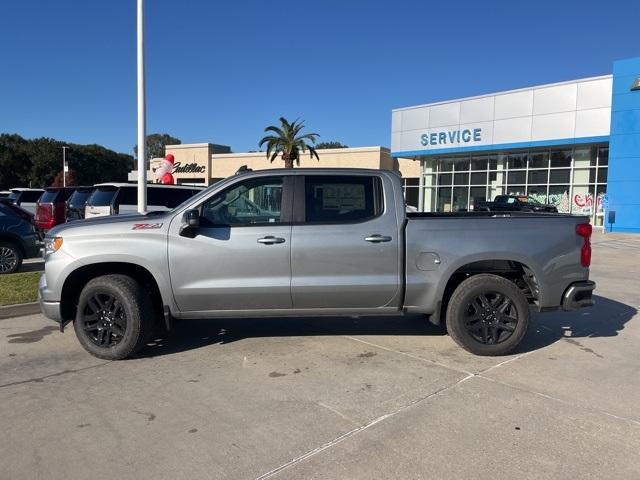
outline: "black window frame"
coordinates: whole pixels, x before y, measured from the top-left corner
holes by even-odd
[[[383,215],[386,207],[382,179],[380,175],[346,174],[332,174],[320,173],[318,174],[306,174],[295,177],[294,202],[294,225],[354,225],[369,222]],[[343,179],[348,177],[367,178],[371,179],[372,183],[371,187],[373,196],[373,215],[356,220],[348,219],[341,221],[337,220],[325,221],[307,221],[306,216],[306,182],[307,178],[320,178],[324,178],[333,177]]]
[[[201,228],[237,228],[291,226],[293,223],[293,209],[294,175],[280,174],[271,174],[257,177],[253,176],[244,179],[241,177],[236,181],[227,186],[223,189],[204,199],[195,209],[199,210],[200,224]],[[281,218],[281,222],[265,222],[241,224],[217,224],[212,222],[203,215],[204,205],[216,196],[235,188],[240,184],[249,180],[260,180],[270,178],[282,178]]]

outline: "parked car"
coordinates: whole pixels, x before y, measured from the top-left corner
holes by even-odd
[[[35,214],[38,200],[44,191],[43,189],[21,188],[12,188],[10,194],[7,198],[11,199],[15,205],[19,206],[33,214]]]
[[[96,185],[94,190],[87,200],[85,211],[85,218],[132,213],[137,213],[137,185],[124,183],[106,183]],[[172,209],[203,189],[204,187],[149,184],[147,188],[147,203],[149,211],[166,211]]]
[[[24,258],[30,258],[39,256],[40,248],[40,237],[36,227],[33,221],[33,215],[29,212],[13,204],[13,202],[5,198],[0,200],[0,274],[6,274],[15,272],[19,269]]]
[[[76,187],[75,190],[67,201],[66,211],[65,215],[66,221],[78,220],[85,218],[85,210],[87,201],[94,189],[94,187]]]
[[[168,328],[172,318],[236,317],[423,313],[435,324],[446,321],[449,333],[460,346],[478,355],[503,355],[515,350],[528,329],[530,304],[542,311],[558,309],[569,310],[592,305],[593,282],[589,280],[591,226],[586,215],[475,212],[459,213],[406,213],[400,177],[390,171],[354,169],[280,169],[240,173],[217,183],[171,211],[72,222],[52,229],[45,239],[45,272],[38,287],[42,313],[63,325],[73,321],[78,340],[87,351],[100,358],[124,359],[142,348],[154,328],[153,321],[163,319]],[[259,207],[255,216],[245,206],[253,204]]]
[[[8,190],[0,190],[0,198],[4,198],[9,196],[12,193]]]
[[[66,203],[75,190],[75,187],[47,187],[37,202],[35,217],[36,226],[45,232],[53,227],[66,221]]]
[[[535,212],[557,213],[558,211],[555,205],[541,203],[530,197],[522,195],[499,195],[495,197],[493,202],[479,202],[476,208],[479,211],[506,212],[512,211]]]

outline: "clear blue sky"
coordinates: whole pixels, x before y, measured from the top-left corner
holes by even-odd
[[[147,72],[148,132],[167,132],[187,142],[212,142],[230,145],[235,152],[255,149],[265,126],[277,122],[278,117],[301,118],[325,140],[338,140],[351,146],[389,145],[391,108],[609,73],[613,60],[640,55],[638,36],[640,9],[637,1],[606,1],[464,2],[332,0],[226,1],[192,0],[147,0]],[[98,143],[130,154],[136,138],[135,0],[22,0],[3,2],[0,35],[0,132],[15,133],[28,137],[48,136],[79,143]]]

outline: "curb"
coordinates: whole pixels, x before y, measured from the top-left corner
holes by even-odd
[[[40,313],[40,307],[38,302],[31,303],[27,303],[4,306],[0,306],[0,320],[15,317],[30,315]]]

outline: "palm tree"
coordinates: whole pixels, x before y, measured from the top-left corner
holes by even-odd
[[[315,147],[316,140],[319,135],[314,133],[299,134],[304,127],[304,121],[295,121],[291,123],[283,117],[280,117],[280,127],[271,125],[265,128],[265,132],[273,132],[274,134],[265,136],[259,143],[260,149],[266,143],[266,154],[272,163],[277,157],[281,153],[286,168],[294,168],[294,160],[299,167],[300,153],[309,150],[311,159],[314,157],[319,160]],[[307,143],[309,140],[311,144]]]

